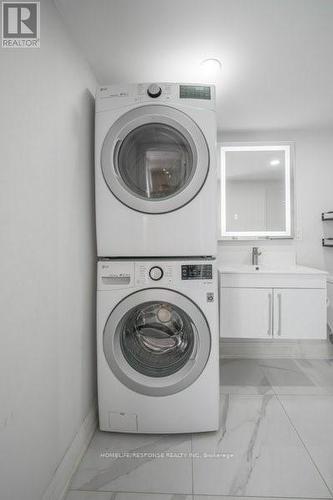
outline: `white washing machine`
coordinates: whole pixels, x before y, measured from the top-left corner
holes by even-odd
[[[215,256],[217,251],[217,201],[215,91],[214,86],[160,83],[156,84],[131,84],[99,87],[96,98],[95,163],[97,238],[97,249],[99,257],[114,257]]]
[[[135,433],[176,433],[210,431],[218,429],[219,400],[218,299],[217,274],[214,260],[175,260],[171,261],[149,260],[103,260],[98,262],[97,310],[98,398],[100,430]]]

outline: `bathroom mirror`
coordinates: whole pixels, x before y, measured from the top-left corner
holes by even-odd
[[[292,238],[292,187],[291,144],[277,145],[255,145],[221,145],[221,239]]]

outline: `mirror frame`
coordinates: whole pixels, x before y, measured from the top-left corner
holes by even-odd
[[[219,151],[220,155],[220,205],[219,209],[220,227],[220,240],[245,240],[268,239],[288,239],[293,238],[294,212],[294,143],[286,142],[272,143],[220,143]],[[285,213],[286,227],[285,231],[226,231],[226,151],[285,151],[285,190],[286,194]]]

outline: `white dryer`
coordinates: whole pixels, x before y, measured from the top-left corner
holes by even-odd
[[[210,431],[218,429],[219,399],[218,300],[217,273],[214,260],[176,260],[172,261],[140,260],[133,261],[119,260],[103,260],[98,262],[97,310],[98,398],[100,430],[136,433],[176,433]]]
[[[96,92],[95,160],[97,252],[99,257],[200,256],[214,256],[217,251],[217,201],[215,91],[214,86],[160,83],[156,84],[132,84],[101,87]]]

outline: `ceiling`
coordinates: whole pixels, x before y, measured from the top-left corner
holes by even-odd
[[[285,168],[285,161],[284,163],[285,153],[282,151],[232,151],[230,152],[226,152],[226,177],[227,181],[238,182],[251,181],[258,182],[275,181],[284,182]],[[279,161],[278,165],[271,165],[271,160]]]
[[[333,0],[106,0],[54,0],[72,35],[88,60],[99,83],[168,81],[199,82],[208,81],[199,63],[205,58],[216,57],[222,61],[222,69],[216,80],[217,94],[218,126],[220,130],[308,129],[333,127]]]

